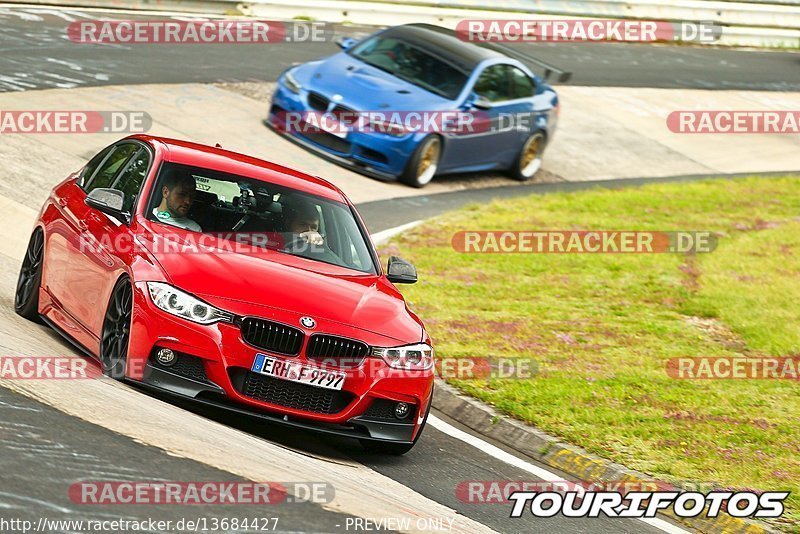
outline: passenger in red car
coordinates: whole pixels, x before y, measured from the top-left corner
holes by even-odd
[[[192,231],[201,232],[202,230],[199,224],[187,216],[193,204],[196,192],[196,181],[191,174],[174,171],[167,173],[163,180],[161,189],[162,193],[162,201],[158,207],[154,209],[154,214],[159,221]]]

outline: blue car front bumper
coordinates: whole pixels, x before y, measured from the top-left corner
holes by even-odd
[[[327,159],[361,173],[387,180],[394,180],[402,174],[410,157],[423,136],[416,134],[410,134],[400,137],[385,134],[360,131],[350,131],[344,139],[329,133],[313,128],[287,128],[285,114],[291,112],[317,112],[308,105],[308,92],[302,89],[300,93],[292,93],[279,80],[265,124],[277,132],[307,149]]]

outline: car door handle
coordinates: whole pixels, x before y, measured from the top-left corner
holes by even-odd
[[[63,207],[67,206],[68,202],[69,201],[65,198],[62,197],[58,199],[58,204]]]
[[[88,225],[86,221],[82,220],[78,220],[77,224],[78,228],[82,231],[86,231],[88,229]]]

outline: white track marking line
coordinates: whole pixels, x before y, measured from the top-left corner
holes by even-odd
[[[503,462],[528,472],[541,479],[550,482],[564,481],[564,478],[558,475],[515,456],[473,435],[463,431],[455,427],[431,414],[428,418],[428,423],[438,430],[475,448]],[[635,518],[653,527],[670,534],[690,534],[689,532],[659,518]]]
[[[397,234],[414,227],[422,223],[422,220],[417,220],[409,223],[375,233],[371,235],[374,244],[376,245],[381,244]]]
[[[59,18],[67,22],[73,22],[77,20],[70,15],[68,11],[62,11],[54,9],[39,9],[29,8],[25,10],[29,13],[35,14],[48,15]]]

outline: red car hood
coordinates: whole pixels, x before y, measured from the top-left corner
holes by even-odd
[[[397,340],[398,344],[419,342],[422,337],[422,326],[407,308],[399,292],[388,282],[380,276],[359,273],[348,269],[269,250],[254,250],[252,254],[218,249],[204,249],[202,253],[177,253],[173,251],[159,251],[152,240],[145,237],[139,240],[161,265],[168,279],[174,286],[202,298],[214,305],[237,314],[245,313],[237,302],[272,308],[309,316],[317,320],[323,319]]]

